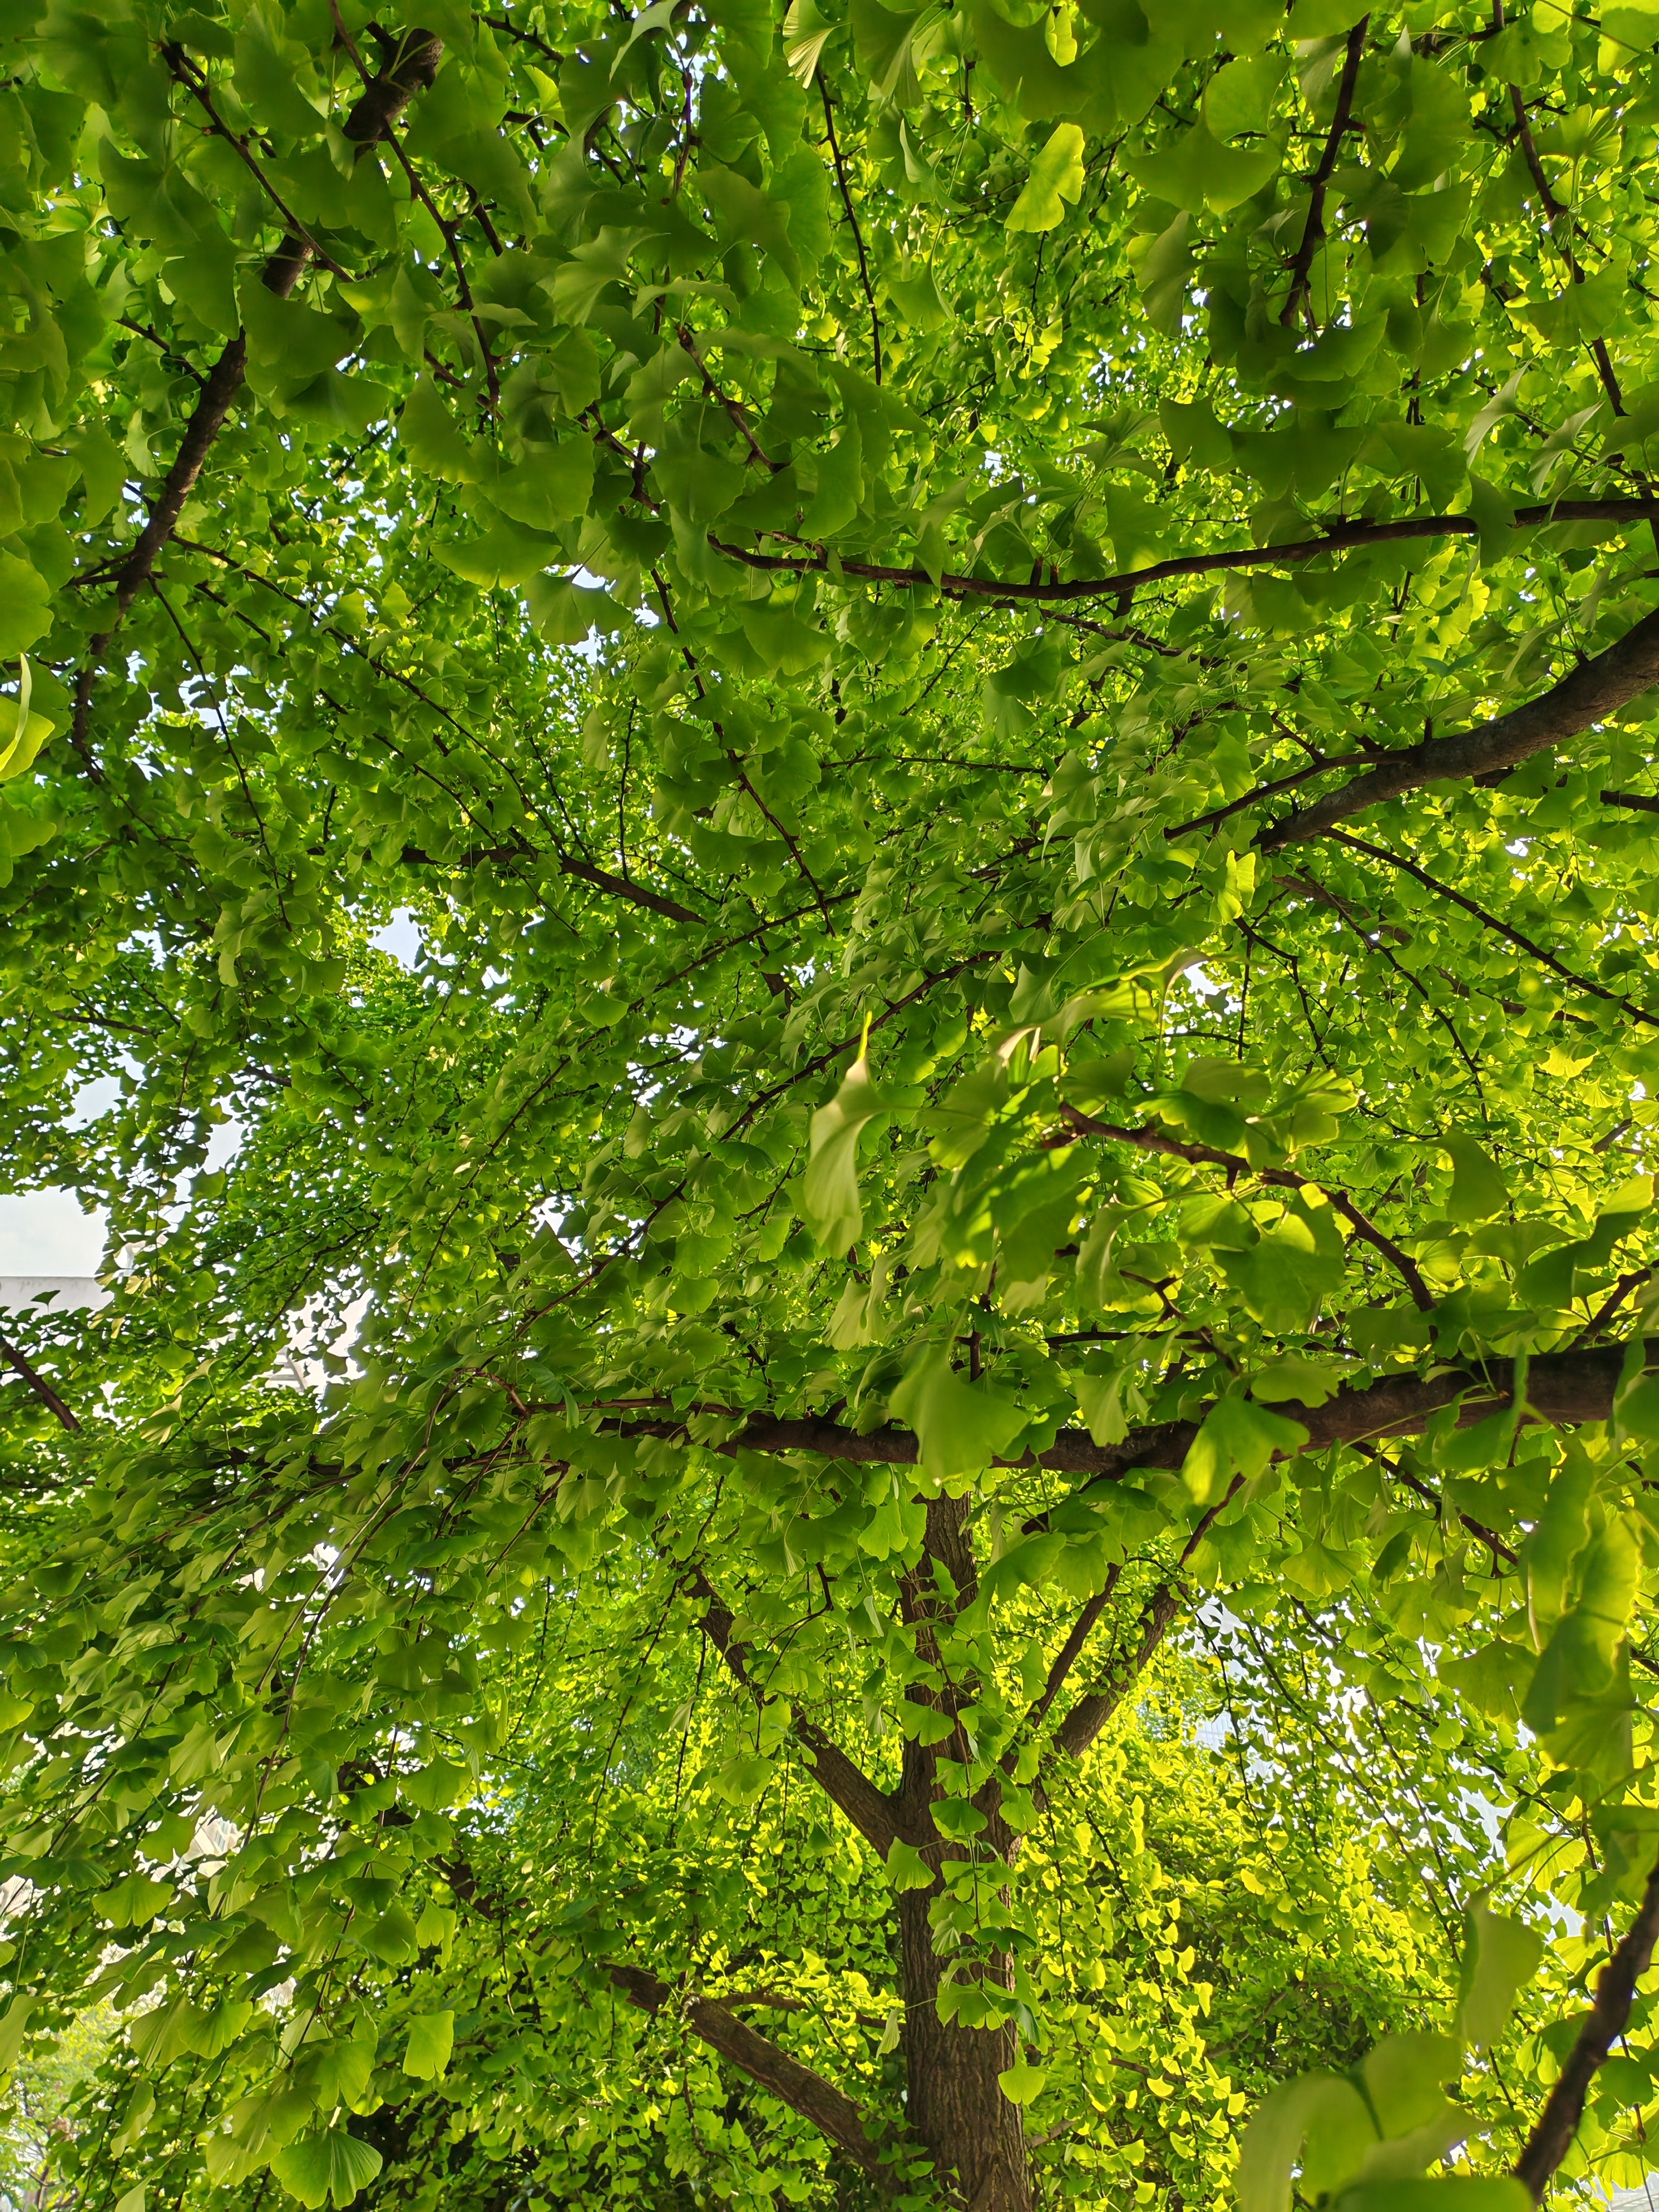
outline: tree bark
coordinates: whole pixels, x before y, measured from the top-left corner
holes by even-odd
[[[1020,2057],[1013,2030],[972,2027],[939,2017],[939,1996],[948,1963],[937,1948],[930,1908],[969,1852],[963,1845],[939,1840],[921,1853],[935,1877],[928,1887],[901,1893],[898,1899],[909,2126],[933,2156],[939,2182],[963,2212],[1030,2212],[1032,2197],[1022,2108],[1004,2096],[996,2076]],[[911,1702],[954,1715],[970,1698],[969,1686],[951,1681],[942,1662],[937,1631],[977,1595],[977,1578],[964,1502],[944,1498],[929,1502],[923,1559],[902,1587],[902,1609],[916,1633],[917,1655],[945,1680],[940,1691],[916,1684],[905,1693]],[[907,1826],[933,1828],[931,1804],[940,1793],[935,1748],[907,1740],[897,1802]],[[1011,1863],[1018,1842],[995,1809],[994,1782],[987,1827],[975,1854],[981,1863]],[[981,1971],[1012,1986],[1012,1959],[995,1953]]]
[[[1578,667],[1543,695],[1475,729],[1403,749],[1315,804],[1265,829],[1255,842],[1259,848],[1270,853],[1322,835],[1336,823],[1425,783],[1443,779],[1464,781],[1503,771],[1580,734],[1659,680],[1659,610],[1644,617],[1618,643]]]
[[[1638,1983],[1649,1969],[1659,1933],[1659,1865],[1656,1865],[1647,1880],[1641,1904],[1631,1927],[1599,1975],[1593,2005],[1514,2171],[1537,2203],[1543,2203],[1550,2181],[1569,2151],[1580,2124],[1589,2089],[1597,2070],[1627,2027]]]
[[[1004,2097],[996,2076],[1019,2057],[1012,2030],[971,2028],[939,2020],[937,2002],[943,1963],[935,1951],[928,1909],[938,1887],[906,1892],[898,1899],[906,2022],[904,2035],[909,2125],[933,2157],[937,2174],[964,2212],[1030,2212],[1032,2200],[1022,2109]]]
[[[726,2003],[709,1998],[690,1998],[684,2006],[684,2018],[695,2033],[754,2081],[813,2124],[885,2191],[890,2191],[891,2182],[881,2163],[878,2148],[868,2136],[860,2109],[838,2088],[738,2019]],[[650,1971],[625,1965],[611,1965],[605,1969],[614,1986],[638,2008],[653,2015],[668,2005],[674,1992]]]
[[[1511,1358],[1495,1357],[1424,1376],[1413,1372],[1388,1376],[1362,1389],[1345,1386],[1321,1407],[1276,1402],[1274,1411],[1303,1425],[1315,1450],[1335,1443],[1401,1437],[1420,1432],[1431,1415],[1463,1397],[1459,1425],[1471,1425],[1510,1402],[1516,1364]],[[889,1424],[864,1434],[820,1416],[787,1419],[757,1413],[730,1438],[706,1448],[726,1453],[806,1451],[859,1464],[915,1464],[921,1452],[916,1434]],[[1527,1417],[1552,1424],[1598,1422],[1608,1419],[1626,1347],[1618,1343],[1533,1356],[1526,1381]],[[1134,1468],[1178,1469],[1198,1432],[1198,1419],[1166,1422],[1130,1432],[1120,1443],[1098,1445],[1085,1430],[1062,1429],[1042,1453],[996,1464],[1032,1466],[1103,1480],[1118,1480]],[[684,1434],[684,1419],[622,1421],[621,1433],[670,1436]],[[1649,1364],[1659,1365],[1659,1346],[1649,1346]]]

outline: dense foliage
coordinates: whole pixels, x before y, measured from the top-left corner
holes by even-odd
[[[1659,1923],[1651,1686],[1659,1571],[1659,1366],[1648,1370],[1659,1023],[1655,208],[1659,14],[1631,3],[1231,0],[450,0],[388,23],[358,0],[3,0],[0,100],[0,970],[9,1187],[70,1186],[110,1218],[109,1304],[5,1324],[3,2063],[58,2101],[12,2142],[45,2203],[550,2207],[1220,2205],[1238,2183],[1248,2211],[1507,2212],[1573,2179],[1640,2175],[1659,2080],[1642,1974]]]

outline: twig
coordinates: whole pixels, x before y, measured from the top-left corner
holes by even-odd
[[[843,206],[854,234],[862,285],[868,303],[872,325],[875,383],[880,386],[884,375],[878,318],[864,241],[852,202],[841,150],[836,138],[828,86],[820,72],[818,79],[825,117],[828,138]]]

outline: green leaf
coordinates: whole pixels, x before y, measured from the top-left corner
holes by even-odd
[[[1509,1197],[1502,1176],[1485,1150],[1473,1138],[1459,1134],[1439,1139],[1440,1149],[1451,1160],[1455,1174],[1447,1212],[1455,1222],[1472,1222],[1486,1218],[1508,1211]]]
[[[431,547],[435,557],[458,575],[483,587],[523,584],[562,558],[562,550],[557,539],[516,524],[501,521],[476,539],[437,539]]]
[[[535,629],[546,642],[557,645],[578,645],[586,641],[592,629],[616,629],[625,619],[623,611],[609,593],[551,574],[532,577],[525,589],[526,602]]]
[[[1491,2049],[1501,2033],[1519,1991],[1534,1978],[1544,1954],[1544,1940],[1538,1931],[1517,1921],[1494,1914],[1483,1903],[1472,1905],[1465,1914],[1465,1937],[1460,1973],[1459,2029],[1463,2042],[1476,2051]]]
[[[1308,1443],[1308,1431],[1295,1421],[1271,1413],[1234,1391],[1230,1391],[1206,1414],[1182,1464],[1182,1475],[1191,1498],[1200,1505],[1212,1503],[1224,1493],[1236,1474],[1250,1480],[1262,1473],[1274,1456],[1292,1454]]]
[[[1023,2106],[1034,2101],[1041,2094],[1048,2080],[1047,2070],[1021,2060],[998,2074],[997,2081],[1002,2094],[1011,2103]]]
[[[9,659],[36,642],[52,626],[51,594],[47,583],[28,562],[7,551],[0,550],[0,659]]]
[[[8,2071],[15,2065],[30,2019],[40,2001],[33,1994],[13,1994],[0,2015],[0,2071]]]
[[[902,1380],[890,1401],[893,1415],[915,1429],[921,1443],[920,1463],[925,1473],[944,1478],[982,1470],[1008,1448],[1027,1423],[1025,1414],[988,1382],[966,1381],[952,1369],[949,1345],[925,1345],[914,1355]]]
[[[174,1895],[171,1883],[134,1874],[94,1899],[94,1906],[102,1919],[115,1928],[142,1927],[156,1917]]]
[[[450,2009],[411,2017],[404,2063],[404,2072],[420,2080],[440,2079],[447,2069],[453,2048],[454,2014]]]
[[[1033,163],[1029,177],[1006,222],[1009,231],[1042,233],[1053,229],[1064,219],[1065,206],[1079,201],[1085,179],[1083,161],[1084,132],[1075,123],[1058,124]]]
[[[863,1219],[859,1194],[856,1157],[859,1140],[868,1121],[885,1109],[886,1102],[874,1086],[867,1060],[861,1052],[844,1079],[834,1099],[814,1113],[811,1132],[811,1152],[801,1190],[801,1213],[820,1249],[842,1254],[863,1236]]]
[[[1261,2102],[1243,2133],[1240,2150],[1237,2187],[1239,2212],[1290,2212],[1292,2177],[1299,2170],[1303,2191],[1315,2199],[1350,2176],[1378,2136],[1366,2105],[1352,2082],[1327,2073],[1312,2073],[1279,2087]]]
[[[570,441],[556,446],[526,447],[521,461],[489,483],[489,498],[507,518],[538,531],[554,531],[559,523],[577,519],[586,513],[592,496],[595,453],[591,441]]]
[[[340,2209],[351,2203],[380,2172],[383,2161],[380,2152],[337,2127],[331,2127],[279,2150],[270,2161],[271,2169],[284,2189],[313,2212],[327,2203]]]
[[[404,404],[398,424],[400,439],[417,469],[450,483],[478,483],[485,481],[495,472],[495,457],[486,449],[469,444],[457,427],[434,380],[423,375],[412,387]]]
[[[1434,2179],[1412,2179],[1373,2183],[1347,2191],[1337,2198],[1334,2212],[1528,2212],[1533,2200],[1524,2185],[1512,2179],[1453,2175]]]

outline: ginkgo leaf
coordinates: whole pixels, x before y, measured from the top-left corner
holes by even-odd
[[[1063,220],[1066,204],[1075,204],[1081,198],[1085,179],[1083,160],[1084,132],[1075,123],[1060,123],[1035,159],[1027,181],[1006,221],[1008,230],[1042,233],[1053,229]]]
[[[288,2193],[313,2212],[328,2203],[341,2212],[377,2177],[384,2163],[380,2153],[339,2127],[330,2127],[280,2149],[270,2160],[271,2170]]]
[[[403,2070],[419,2079],[438,2079],[447,2070],[453,2045],[454,2015],[451,2009],[413,2016],[410,2021]]]
[[[859,1195],[856,1158],[859,1139],[869,1121],[884,1110],[885,1103],[873,1083],[867,1059],[861,1054],[848,1073],[834,1099],[816,1112],[811,1124],[811,1152],[802,1185],[802,1214],[820,1249],[840,1253],[858,1242],[863,1233],[863,1218]]]

